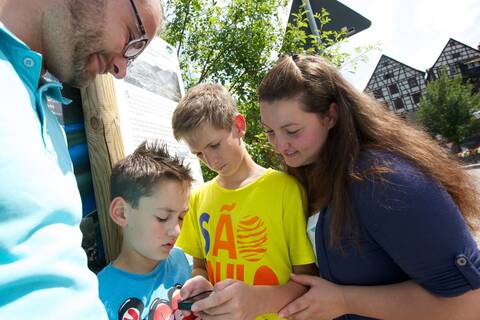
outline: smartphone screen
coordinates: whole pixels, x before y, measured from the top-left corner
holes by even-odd
[[[209,296],[212,292],[211,290],[208,290],[195,295],[186,299],[182,300],[178,302],[178,309],[181,310],[186,310],[190,311],[191,307],[195,302],[203,299]]]

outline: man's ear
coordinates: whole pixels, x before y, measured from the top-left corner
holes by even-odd
[[[121,197],[116,197],[111,201],[109,209],[109,215],[114,222],[121,227],[125,227],[127,224],[127,217],[128,203]]]
[[[332,129],[336,124],[338,117],[338,107],[336,103],[334,102],[332,102],[329,107],[329,109],[324,118],[326,122],[325,121],[325,125],[329,128],[327,129]]]
[[[238,113],[234,116],[234,127],[235,133],[239,134],[242,138],[245,135],[246,131],[246,120],[244,116],[242,114]]]

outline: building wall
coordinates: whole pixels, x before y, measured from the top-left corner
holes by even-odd
[[[402,63],[383,54],[373,74],[366,87],[365,91],[371,93],[377,99],[388,105],[389,109],[398,114],[401,115],[417,110],[421,95],[425,89],[425,73]]]
[[[479,51],[453,39],[449,39],[449,40],[434,64],[428,71],[427,81],[432,81],[438,79],[442,68],[446,69],[449,76],[452,77],[462,73],[464,62],[476,57],[480,57],[480,53]]]
[[[426,88],[426,82],[438,79],[441,70],[445,67],[449,76],[462,75],[465,79],[469,79],[474,85],[475,91],[479,91],[480,85],[480,51],[466,45],[453,39],[449,40],[432,67],[425,73],[409,66],[385,55],[382,55],[364,91],[370,93],[378,100],[388,105],[389,109],[399,115],[411,122],[416,123],[416,112],[418,109],[420,99]]]

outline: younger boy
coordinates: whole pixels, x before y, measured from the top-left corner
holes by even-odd
[[[219,175],[193,192],[190,200],[189,211],[185,218],[183,229],[177,244],[193,257],[193,276],[201,275],[215,285],[215,291],[222,291],[221,295],[215,293],[216,298],[223,297],[217,306],[202,311],[212,315],[220,314],[226,319],[248,319],[264,314],[260,319],[277,319],[276,312],[289,302],[304,292],[305,288],[289,280],[291,272],[315,274],[314,255],[306,233],[305,216],[306,211],[304,190],[296,180],[288,175],[272,169],[266,169],[255,163],[248,153],[242,139],[246,132],[246,120],[237,110],[233,99],[225,88],[219,85],[204,84],[193,87],[180,102],[174,113],[172,121],[175,139],[184,139],[191,151],[208,167]],[[181,296],[189,296],[209,287],[201,277],[196,277],[186,283]],[[239,281],[221,281],[226,279],[234,279]]]
[[[180,224],[188,208],[188,200],[192,178],[190,171],[178,158],[169,156],[166,147],[157,142],[151,143],[144,142],[133,153],[117,163],[112,170],[110,181],[111,199],[109,214],[112,220],[122,229],[123,240],[120,255],[98,274],[100,297],[106,308],[110,320],[137,319],[178,319],[174,313],[181,315],[180,311],[176,312],[176,303],[178,298],[172,299],[177,284],[182,284],[190,277],[191,269],[183,252],[174,246],[180,230]]]

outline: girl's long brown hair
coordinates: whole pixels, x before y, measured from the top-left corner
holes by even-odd
[[[335,67],[323,58],[316,56],[296,55],[282,57],[262,81],[258,90],[259,101],[271,102],[284,99],[300,98],[307,112],[317,113],[320,117],[325,115],[332,102],[336,103],[338,116],[336,126],[330,130],[327,140],[316,161],[309,165],[297,168],[287,167],[288,172],[294,175],[306,188],[309,200],[310,214],[328,205],[334,208],[331,223],[331,245],[339,245],[341,236],[354,236],[357,229],[357,221],[355,213],[351,210],[347,190],[348,184],[354,179],[362,179],[362,173],[355,172],[354,165],[362,150],[384,150],[397,154],[410,161],[441,184],[451,196],[458,206],[471,230],[476,230],[478,213],[480,212],[479,198],[472,178],[426,132],[408,124],[371,97],[357,90],[345,80]],[[389,169],[379,165],[368,172],[379,176]]]

